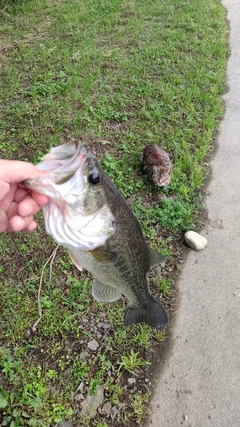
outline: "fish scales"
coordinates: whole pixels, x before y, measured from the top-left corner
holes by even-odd
[[[44,175],[38,179],[25,181],[27,187],[49,197],[51,201],[43,208],[46,230],[57,242],[67,247],[71,259],[79,269],[84,268],[94,276],[92,291],[93,297],[100,301],[116,301],[123,293],[128,301],[124,317],[124,325],[128,326],[135,323],[145,323],[152,327],[161,327],[168,322],[167,316],[162,306],[151,294],[149,290],[147,275],[151,267],[163,263],[164,257],[148,247],[137,219],[116,187],[102,169],[95,157],[85,149],[80,141],[74,140],[69,143],[52,149],[37,167],[44,171]],[[71,156],[68,152],[68,146],[74,159],[73,166],[70,160]],[[59,221],[50,221],[54,215]],[[64,154],[67,159],[66,168],[64,164]]]

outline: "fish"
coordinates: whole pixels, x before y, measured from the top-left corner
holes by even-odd
[[[57,243],[66,247],[72,261],[80,271],[84,268],[93,275],[92,295],[97,301],[114,302],[123,295],[127,298],[127,303],[124,315],[124,327],[143,322],[151,327],[162,327],[168,323],[168,317],[161,304],[150,292],[148,282],[148,274],[151,268],[163,264],[165,260],[164,256],[148,246],[136,217],[117,188],[103,170],[95,156],[85,148],[80,140],[75,139],[51,149],[36,166],[42,173],[41,177],[24,181],[24,185],[29,189],[49,197],[49,202],[42,207],[46,231]]]
[[[140,160],[142,168],[143,173],[146,173],[149,179],[156,185],[162,187],[167,185],[171,182],[172,168],[169,155],[167,152],[157,145],[152,144],[145,147],[142,152],[140,156]]]

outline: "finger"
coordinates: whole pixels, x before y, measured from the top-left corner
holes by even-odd
[[[10,185],[2,179],[0,179],[0,200],[1,200],[8,194],[10,187]]]
[[[4,210],[0,209],[0,232],[5,232],[7,230],[8,226],[8,219],[6,214]]]
[[[31,232],[35,230],[37,227],[37,223],[34,219],[28,226],[27,228],[22,231],[28,232]]]
[[[45,196],[40,194],[33,191],[31,191],[23,187],[18,187],[18,189],[16,191],[14,198],[15,201],[19,203],[27,196],[29,196],[29,198],[33,198],[36,202],[37,204],[41,206],[45,204],[49,201],[48,197]]]
[[[28,196],[18,204],[18,214],[23,217],[26,217],[34,214],[38,212],[40,208],[40,206],[35,202],[37,201],[33,200],[30,196]]]
[[[8,183],[17,183],[25,180],[26,179],[31,179],[40,177],[42,174],[35,166],[30,163],[21,161],[7,160],[0,160],[0,179]]]
[[[27,189],[26,188],[22,188],[18,187],[16,190],[14,197],[14,200],[18,203],[20,203],[28,194],[29,196],[29,193]]]
[[[9,185],[9,184],[5,182],[5,186],[3,188],[2,184],[1,186],[2,182],[0,179],[0,204],[3,209],[6,210],[11,203],[14,198],[15,193],[17,189],[17,184]]]
[[[47,204],[49,202],[49,198],[43,195],[33,191],[31,193],[32,198],[41,206]]]
[[[9,225],[8,229],[11,231],[17,232],[27,230],[28,232],[28,229],[30,226],[33,221],[35,223],[32,216],[26,217],[24,218],[20,216],[16,215],[9,220]]]
[[[17,203],[13,201],[8,207],[7,212],[6,210],[6,214],[8,218],[9,219],[15,216],[16,215],[18,215],[18,205]]]

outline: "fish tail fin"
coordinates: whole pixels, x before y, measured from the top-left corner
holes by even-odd
[[[133,306],[127,305],[124,316],[124,326],[128,326],[139,323],[145,323],[151,327],[160,327],[166,325],[168,322],[168,318],[163,308],[159,302],[152,296],[150,302],[144,306]]]

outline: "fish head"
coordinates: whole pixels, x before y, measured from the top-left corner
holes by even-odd
[[[115,220],[108,202],[103,178],[104,174],[95,156],[87,151],[80,141],[76,140],[72,140],[71,142],[52,148],[48,154],[44,156],[42,161],[35,166],[42,172],[42,176],[38,178],[24,181],[24,185],[28,188],[49,197],[49,202],[43,206],[43,211],[45,222],[46,231],[59,243],[69,248],[78,248],[84,250],[92,250],[104,244],[109,237],[115,232]]]

